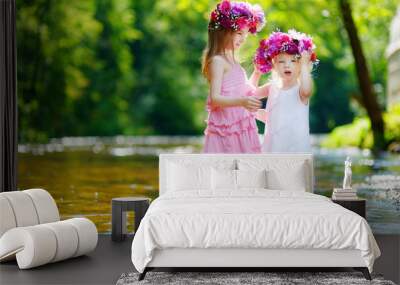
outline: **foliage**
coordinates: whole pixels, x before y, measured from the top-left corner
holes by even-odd
[[[201,134],[205,126],[206,110],[207,84],[200,72],[200,56],[206,43],[209,12],[214,8],[217,1],[164,0],[160,1],[136,0],[18,0],[17,5],[18,103],[19,107],[20,141],[44,141],[52,137],[96,135]],[[341,21],[336,1],[321,0],[303,1],[294,0],[280,1],[276,0],[252,1],[261,4],[266,14],[267,25],[259,35],[249,37],[240,54],[247,72],[252,72],[252,57],[260,39],[279,28],[284,31],[292,28],[314,36],[320,65],[315,72],[315,93],[312,98],[310,108],[310,123],[312,133],[328,132],[339,125],[352,122],[354,115],[363,115],[362,108],[350,98],[357,98],[358,88],[354,72],[352,55]],[[388,40],[387,28],[395,11],[395,1],[361,0],[352,2],[356,23],[368,58],[373,80],[383,105],[384,99],[387,64],[384,55]],[[269,79],[264,77],[261,83]]]
[[[205,31],[207,24],[203,17],[208,5],[202,1],[197,2],[191,6],[189,1],[178,1],[166,0],[157,2],[141,0],[132,2],[133,8],[137,13],[138,18],[143,20],[136,22],[137,27],[142,33],[141,38],[132,43],[132,53],[139,55],[134,65],[141,77],[133,97],[137,121],[146,128],[142,132],[174,135],[179,134],[199,134],[204,125],[204,104],[207,92],[205,82],[200,74],[200,59],[201,51],[205,43]]]
[[[74,98],[82,96],[83,90],[88,83],[87,79],[83,73],[83,69],[95,65],[96,61],[92,50],[95,45],[95,40],[102,27],[93,19],[94,9],[94,4],[87,1],[68,1],[64,0],[54,1],[29,1],[17,1],[17,61],[18,95],[20,134],[21,140],[45,140],[49,136],[56,136],[62,133],[69,133],[74,123],[70,116]]]
[[[130,94],[133,92],[136,81],[136,77],[132,65],[134,55],[131,53],[129,44],[139,36],[138,31],[133,28],[134,14],[129,8],[129,2],[126,0],[98,0],[94,2],[95,8],[94,19],[101,25],[102,29],[98,36],[96,44],[93,48],[93,53],[96,59],[94,65],[83,70],[84,75],[87,79],[88,83],[84,90],[84,96],[77,97],[74,103],[74,116],[75,122],[74,135],[95,135],[99,134],[106,135],[126,134],[132,131],[131,124],[133,116],[131,111],[135,106],[129,102]],[[85,61],[82,57],[80,61]]]
[[[351,124],[345,125],[335,128],[329,136],[322,142],[322,146],[332,148],[347,146],[351,146],[363,148],[371,148],[373,143],[373,138],[369,119],[365,116],[360,118],[356,118]],[[400,142],[400,104],[392,107],[383,115],[386,128],[385,131],[385,139],[388,144],[395,142]]]

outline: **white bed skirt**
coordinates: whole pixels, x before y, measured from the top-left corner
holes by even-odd
[[[153,259],[146,267],[367,267],[366,262],[362,259],[360,250],[340,250],[318,249],[221,249],[216,249],[212,248],[206,249],[182,248],[169,248],[171,249],[155,250]]]

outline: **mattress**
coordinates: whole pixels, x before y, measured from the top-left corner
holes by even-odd
[[[260,189],[248,189],[239,191],[223,191],[219,193],[205,194],[200,195],[198,191],[184,191],[167,193],[154,200],[139,227],[132,244],[132,263],[140,273],[153,258],[155,250],[178,248],[183,249],[221,249],[225,248],[238,249],[308,249],[359,250],[366,265],[372,273],[373,262],[379,256],[380,252],[369,226],[364,218],[334,203],[329,199],[323,196],[307,192]]]

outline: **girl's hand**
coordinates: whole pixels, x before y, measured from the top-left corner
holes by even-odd
[[[304,70],[306,72],[311,72],[313,67],[311,59],[312,52],[310,51],[303,51],[301,55],[300,62],[301,66],[301,70]]]
[[[252,96],[250,97],[243,97],[242,99],[242,103],[241,105],[249,111],[252,112],[254,112],[261,108],[261,101],[258,99]]]
[[[303,65],[307,65],[311,63],[311,51],[303,51],[301,54],[300,63]]]

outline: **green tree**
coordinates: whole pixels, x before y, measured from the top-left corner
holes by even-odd
[[[339,0],[340,8],[345,28],[347,32],[351,46],[356,68],[358,81],[362,96],[361,96],[363,105],[366,110],[370,120],[374,137],[374,148],[379,150],[384,148],[384,123],[382,113],[374,92],[370,76],[362,46],[358,35],[358,31],[354,22],[352,14],[352,9],[348,1],[349,0]]]
[[[154,132],[162,134],[199,134],[204,126],[203,120],[205,115],[204,106],[207,94],[205,81],[200,75],[200,56],[205,43],[207,23],[203,16],[208,6],[208,1],[176,1],[168,0],[155,2],[142,0],[131,2],[139,20],[136,24],[136,28],[141,31],[141,38],[134,42],[132,46],[132,53],[141,55],[135,63],[135,70],[140,73],[140,81],[135,89],[134,98],[135,108],[141,112],[136,113],[138,121],[143,125],[148,126],[142,132]]]
[[[76,127],[74,131],[74,135],[103,135],[132,134],[134,130],[132,126],[132,121],[135,106],[130,103],[130,96],[132,96],[134,86],[137,79],[133,67],[133,54],[131,53],[129,44],[140,35],[134,28],[134,14],[129,5],[128,0],[96,0],[94,18],[102,27],[95,46],[92,51],[96,61],[88,68],[82,70],[88,82],[84,92],[84,96],[80,96],[76,101],[74,105],[74,110],[76,118]],[[84,58],[79,59],[84,62]]]
[[[99,24],[93,18],[94,7],[93,2],[76,0],[72,1],[61,0],[55,1],[42,0],[34,1],[22,0],[17,2],[17,65],[19,120],[19,136],[21,141],[44,141],[49,137],[54,137],[68,134],[73,130],[75,121],[71,115],[74,98],[82,96],[87,81],[81,69],[90,67],[95,61],[92,51],[95,41],[100,29]]]

